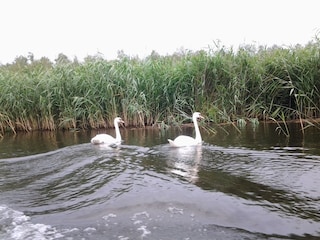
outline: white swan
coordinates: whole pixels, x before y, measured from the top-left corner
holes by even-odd
[[[124,122],[120,117],[116,117],[114,120],[114,124],[115,128],[116,136],[115,138],[110,135],[106,134],[98,134],[94,137],[91,139],[91,143],[96,145],[99,144],[113,145],[114,144],[121,144],[122,139],[121,136],[119,128],[119,123],[124,123]]]
[[[200,118],[204,119],[203,118],[199,112],[195,112],[194,114],[193,112],[193,117],[192,117],[195,129],[195,138],[193,138],[189,136],[181,135],[174,139],[175,140],[168,139],[170,146],[175,147],[193,146],[202,144],[202,140],[200,131],[198,125],[197,119]]]

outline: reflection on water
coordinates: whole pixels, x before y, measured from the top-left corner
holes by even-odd
[[[0,142],[0,239],[172,239],[172,235],[177,239],[307,239],[320,236],[320,188],[320,158],[318,138],[319,132],[315,131],[303,137],[293,130],[294,139],[287,139],[277,135],[272,127],[262,125],[255,129],[249,127],[242,130],[241,134],[231,128],[214,135],[203,132],[204,145],[194,147],[170,148],[166,140],[180,134],[179,130],[164,132],[154,129],[121,129],[124,141],[123,145],[115,147],[93,146],[88,142],[96,132],[60,133],[33,133],[7,137]],[[192,135],[192,129],[186,129],[186,134]]]
[[[168,145],[159,147],[159,151],[163,152],[167,161],[168,168],[170,172],[182,177],[192,183],[196,183],[198,180],[198,173],[202,157],[202,146],[194,146],[178,148],[173,148]]]

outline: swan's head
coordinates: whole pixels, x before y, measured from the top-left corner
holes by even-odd
[[[115,125],[117,123],[118,124],[119,123],[123,123],[124,125],[124,121],[120,118],[122,117],[116,117],[114,120]]]
[[[193,114],[193,118],[196,119],[201,118],[199,119],[204,119],[204,118],[201,114],[200,112],[194,112]]]

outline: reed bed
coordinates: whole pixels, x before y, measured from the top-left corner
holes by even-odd
[[[195,110],[203,113],[209,121],[216,123],[230,122],[237,123],[253,122],[264,120],[282,121],[299,120],[302,128],[316,124],[314,120],[320,117],[320,41],[316,39],[305,46],[296,46],[288,48],[275,47],[271,48],[248,46],[240,47],[237,51],[216,46],[208,51],[182,51],[169,56],[161,56],[154,52],[144,59],[130,57],[123,54],[116,60],[108,61],[99,56],[87,57],[84,62],[72,61],[61,55],[54,64],[46,58],[36,60],[25,57],[19,57],[13,63],[0,66],[0,134],[9,131],[55,130],[59,129],[74,130],[112,127],[114,116],[121,116],[128,126],[136,127],[178,125]]]

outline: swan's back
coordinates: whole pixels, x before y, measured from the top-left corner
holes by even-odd
[[[169,139],[168,139],[170,146],[175,147],[192,146],[194,145],[201,144],[201,142],[199,143],[196,141],[196,139],[189,136],[182,135],[180,136],[179,136],[173,140]]]
[[[115,138],[107,134],[97,134],[96,136],[91,139],[91,143],[94,144],[115,144],[117,142]]]

